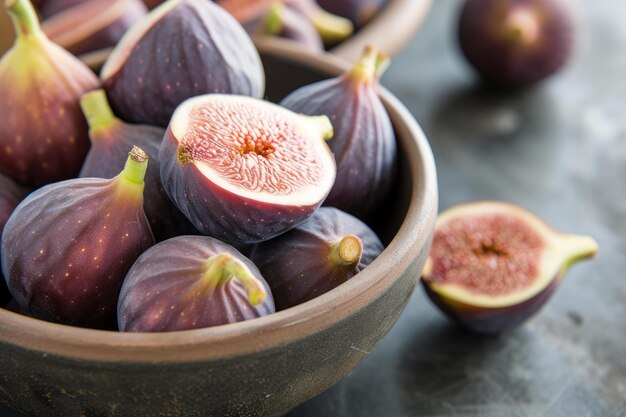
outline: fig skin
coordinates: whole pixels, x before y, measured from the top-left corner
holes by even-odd
[[[380,255],[384,247],[375,233],[362,221],[340,210],[329,207],[322,207],[313,216],[299,226],[276,238],[256,245],[250,256],[268,282],[274,294],[277,309],[282,310],[298,305],[315,298],[335,288],[352,278],[366,267]],[[346,247],[345,255],[338,249]]]
[[[283,233],[309,218],[321,205],[331,187],[335,177],[335,167],[333,157],[324,141],[332,135],[332,127],[326,116],[306,118],[271,103],[247,97],[227,95],[205,95],[186,100],[175,112],[160,149],[161,177],[166,192],[179,209],[201,233],[235,245],[262,242]],[[201,170],[206,161],[194,159],[194,153],[216,153],[215,160],[222,158],[216,168],[238,166],[245,172],[217,173],[211,179]],[[195,143],[190,147],[180,142],[190,129],[190,113],[207,110],[213,112],[206,118],[215,121],[212,125],[204,120],[197,122],[203,132],[194,136]],[[242,139],[254,141],[256,137],[242,134],[242,129],[246,132],[262,131],[266,133],[262,139],[271,142],[272,149],[269,156],[262,155],[262,143],[255,143],[252,149],[241,150],[251,145]],[[311,153],[310,158],[296,160],[289,140],[293,140]],[[273,194],[257,188],[270,185],[277,189],[281,184],[289,191],[284,194]],[[312,172],[316,177],[312,179],[295,169],[292,164]],[[289,192],[294,177],[303,180]],[[246,188],[246,181],[256,182],[256,187]],[[273,131],[268,130],[271,123],[276,123]],[[221,141],[228,144],[225,151]],[[196,142],[204,145],[201,149]]]
[[[371,21],[376,15],[386,4],[388,0],[317,0],[320,6],[325,10],[336,15],[341,16],[350,20],[354,24],[356,28],[361,28]]]
[[[151,12],[125,35],[106,62],[101,74],[103,84],[115,113],[127,122],[148,124],[163,127],[167,126],[176,107],[187,98],[208,93],[237,94],[260,98],[264,95],[265,83],[264,70],[258,53],[246,32],[236,20],[220,7],[208,0],[173,0],[165,3]]]
[[[342,76],[305,86],[293,92],[282,101],[281,105],[295,112],[309,115],[320,114],[328,116],[333,124],[334,136],[328,143],[337,161],[337,181],[323,205],[336,207],[363,219],[368,217],[385,199],[395,179],[397,162],[397,147],[395,133],[390,119],[377,93],[379,78],[387,67],[388,61],[377,53],[374,48],[368,46],[361,61],[351,70]]]
[[[147,9],[141,0],[89,0],[64,10],[43,22],[42,28],[51,40],[75,55],[79,55],[115,46],[131,26],[143,18],[147,13]]]
[[[568,60],[573,50],[575,33],[575,24],[572,11],[566,1],[560,0],[469,0],[464,3],[459,22],[458,38],[461,49],[466,58],[486,83],[502,88],[521,88],[535,83],[546,78],[559,70]]]
[[[95,75],[81,62],[66,51],[49,41],[40,28],[36,14],[29,0],[10,0],[7,9],[13,20],[17,35],[14,46],[0,60],[0,112],[4,120],[0,125],[0,171],[23,185],[39,186],[77,176],[89,147],[88,128],[80,110],[79,98],[85,93],[99,87],[99,82]]]
[[[143,179],[148,159],[141,150],[133,148],[123,172],[113,179],[75,179],[49,185],[36,191],[20,204],[6,224],[2,239],[2,268],[11,294],[19,306],[34,316],[45,320],[76,326],[99,328],[116,328],[116,302],[125,276],[137,258],[155,242],[143,209]]]
[[[520,325],[538,312],[554,293],[568,269],[575,262],[595,256],[598,250],[596,242],[589,237],[569,235],[556,232],[535,215],[515,205],[499,202],[476,202],[453,207],[439,215],[432,249],[424,269],[422,282],[429,298],[452,320],[477,333],[494,334],[512,329]],[[465,276],[463,283],[453,281]],[[491,292],[482,288],[496,289],[497,293]]]
[[[110,179],[114,177],[122,170],[124,158],[130,148],[135,145],[139,147],[148,155],[149,163],[145,179],[144,204],[144,209],[157,242],[181,235],[200,234],[170,200],[161,183],[160,174],[159,151],[162,140],[165,134],[165,130],[159,127],[144,125],[134,125],[123,122],[113,114],[103,90],[97,90],[84,96],[81,100],[83,111],[90,125],[90,136],[92,145],[79,176],[83,178],[94,177]]]
[[[210,327],[252,319],[274,313],[275,309],[272,294],[268,285],[254,264],[234,248],[214,238],[197,236],[182,236],[158,244],[142,255],[129,272],[120,294],[118,309],[119,330],[129,332],[165,332]]]

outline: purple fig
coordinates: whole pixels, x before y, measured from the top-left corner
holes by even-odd
[[[133,148],[123,171],[114,179],[75,179],[49,185],[33,193],[19,205],[5,226],[2,241],[2,268],[12,296],[21,308],[42,319],[71,325],[106,328],[115,326],[116,302],[125,276],[137,258],[155,242],[143,209],[144,178],[148,162],[146,154],[138,148]]]
[[[254,264],[231,246],[211,237],[183,236],[160,243],[149,250],[140,257],[130,271],[121,290],[118,308],[118,321],[120,330],[130,332],[158,332],[175,331],[217,326],[261,317],[276,312],[269,287]]]
[[[337,162],[337,181],[324,204],[336,207],[362,218],[373,212],[385,198],[395,178],[397,151],[395,133],[389,117],[377,93],[376,87],[388,61],[380,57],[374,48],[369,47],[361,60],[356,66],[341,77],[323,81],[296,90],[282,101],[281,105],[296,112],[310,115],[323,114],[329,116],[334,128],[334,137],[328,142]]]
[[[572,52],[575,26],[571,8],[565,0],[469,0],[464,3],[459,22],[458,36],[461,48],[466,58],[486,82],[503,87],[522,87],[539,81],[554,73],[565,64]]]
[[[134,145],[138,146],[147,154],[150,161],[145,178],[144,208],[157,242],[186,234],[198,234],[195,229],[170,200],[163,188],[160,177],[160,167],[158,156],[161,143],[165,133],[164,129],[152,126],[127,124],[119,119],[113,114],[103,90],[97,90],[84,96],[81,100],[81,105],[90,126],[90,136],[92,145],[81,171],[80,177],[112,178],[118,174],[123,167],[123,159],[130,148]]]
[[[264,72],[258,52],[244,29],[222,8],[208,0],[170,0],[154,10],[127,33],[106,61],[101,77],[115,113],[128,122],[143,123],[166,127],[176,107],[187,98],[207,93],[235,94],[262,97],[264,93]]]
[[[37,186],[77,176],[89,147],[88,128],[80,110],[79,99],[81,95],[98,87],[99,81],[92,72],[76,58],[50,41],[41,30],[35,10],[29,0],[6,0],[5,4],[14,24],[17,36],[14,46],[0,59],[0,113],[4,117],[0,127],[0,171],[21,183]]]
[[[270,10],[263,20],[257,31],[258,33],[266,35],[277,36],[295,41],[308,48],[315,51],[320,51],[324,49],[323,41],[320,35],[308,19],[286,6],[281,2],[277,2]]]
[[[332,187],[336,172],[334,160],[324,140],[332,136],[332,127],[327,117],[305,117],[270,103],[249,97],[228,95],[206,95],[189,99],[178,107],[169,126],[160,151],[161,179],[168,194],[195,227],[203,233],[231,243],[253,243],[266,240],[285,232],[311,216],[320,205]]]
[[[515,205],[497,202],[477,202],[454,207],[441,214],[438,218],[432,248],[423,272],[423,283],[429,296],[441,310],[454,320],[474,331],[482,333],[497,333],[517,326],[536,313],[553,294],[568,268],[575,262],[595,255],[598,249],[596,242],[592,238],[557,233],[535,215]]]
[[[42,29],[51,40],[75,55],[88,53],[115,46],[129,28],[147,14],[147,9],[141,0],[89,0],[64,10],[43,22]]]
[[[384,248],[377,236],[366,224],[354,217],[335,208],[323,207],[306,221],[288,232],[269,241],[258,244],[251,253],[251,258],[267,280],[274,295],[277,309],[282,310],[306,302],[335,288],[352,278],[366,267],[380,255]]]
[[[349,19],[358,29],[364,26],[372,20],[383,6],[387,3],[387,0],[317,0],[320,6],[325,10],[336,15]]]
[[[11,179],[0,174],[0,235],[1,237],[5,225],[10,216],[18,205],[24,198],[27,194],[26,190],[14,183]],[[0,305],[6,303],[10,298],[8,290],[5,284],[5,280],[0,270]],[[1,249],[0,251],[0,259],[1,257]]]

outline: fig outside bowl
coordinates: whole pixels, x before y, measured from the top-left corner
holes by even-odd
[[[94,416],[277,416],[324,391],[356,367],[390,330],[403,310],[418,281],[429,250],[436,220],[438,200],[435,164],[428,142],[414,119],[403,105],[388,91],[381,89],[380,93],[397,131],[400,154],[400,173],[392,196],[380,211],[373,226],[387,246],[379,258],[347,283],[309,302],[260,319],[217,327],[172,333],[134,334],[82,329],[40,321],[0,308],[0,402],[31,416]],[[330,55],[314,55],[288,43],[271,41],[258,43],[268,76],[268,97],[275,101],[301,85],[340,74],[345,68],[342,60]]]

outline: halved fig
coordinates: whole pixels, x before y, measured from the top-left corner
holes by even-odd
[[[144,178],[148,163],[147,156],[141,149],[133,148],[121,173],[113,179],[86,178],[70,180],[49,185],[34,192],[21,203],[7,222],[2,238],[2,269],[13,297],[19,306],[35,316],[49,321],[78,326],[104,328],[116,328],[116,302],[125,276],[137,258],[155,242],[143,208]]]
[[[484,333],[497,333],[519,325],[539,310],[554,292],[569,267],[577,261],[594,256],[599,248],[593,238],[557,233],[535,215],[515,205],[499,202],[478,202],[454,207],[442,213],[438,218],[432,248],[423,272],[423,283],[430,298],[450,317],[473,331]]]
[[[352,278],[377,258],[384,248],[377,236],[366,224],[354,217],[335,208],[323,207],[306,221],[288,232],[271,240],[258,244],[253,250],[251,257],[269,283],[274,295],[277,309],[282,310],[306,302],[335,288]]]
[[[147,14],[147,9],[141,0],[89,0],[65,9],[44,21],[42,25],[43,30],[51,40],[75,55],[83,54],[115,46],[129,28]]]
[[[332,127],[327,117],[309,117],[301,116],[274,104],[249,97],[226,95],[204,95],[187,100],[178,107],[167,130],[160,152],[162,182],[170,197],[196,228],[203,233],[231,243],[253,243],[266,240],[285,232],[310,217],[321,204],[331,188],[336,174],[335,162],[325,140],[332,136]]]
[[[295,112],[310,115],[322,114],[329,116],[334,128],[334,136],[328,143],[337,161],[337,181],[324,204],[342,209],[361,218],[365,218],[376,210],[386,197],[395,178],[396,170],[397,149],[395,133],[389,116],[377,92],[380,77],[388,65],[389,60],[379,54],[375,48],[367,47],[363,56],[356,66],[340,77],[315,83],[298,89],[285,98],[280,104]]]
[[[130,148],[135,145],[139,147],[147,154],[150,161],[145,178],[144,208],[157,242],[181,235],[198,234],[195,229],[170,200],[161,183],[160,174],[159,151],[161,143],[165,134],[165,130],[159,127],[144,125],[135,125],[126,123],[117,118],[113,113],[103,90],[97,90],[83,96],[81,100],[81,106],[90,127],[90,137],[92,145],[79,175],[82,178],[90,177],[111,178],[115,177],[123,167],[124,158]]]
[[[234,248],[214,238],[195,236],[184,236],[165,241],[155,246],[142,255],[129,272],[121,291],[118,308],[118,322],[120,331],[133,332],[158,332],[175,331],[217,326],[261,317],[275,312],[273,298],[269,287],[256,266]]]
[[[264,70],[258,53],[246,32],[236,20],[220,7],[208,0],[170,0],[155,9],[129,30],[107,60],[101,74],[104,86],[115,113],[128,122],[167,126],[176,107],[187,98],[207,93],[236,94],[263,97],[265,81]]]

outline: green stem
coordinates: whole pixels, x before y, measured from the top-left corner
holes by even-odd
[[[248,300],[251,306],[256,306],[262,303],[266,299],[267,295],[265,288],[259,280],[255,277],[247,266],[228,253],[221,253],[208,259],[205,265],[205,272],[202,278],[202,283],[213,288],[221,284],[225,284],[231,279],[236,279],[244,285],[248,295]]]
[[[377,49],[373,45],[368,45],[365,49],[360,59],[357,63],[348,73],[348,78],[359,84],[365,84],[372,83],[377,78],[379,70],[384,71],[381,66],[382,64],[379,60],[380,55]]]
[[[42,33],[40,26],[39,19],[35,10],[30,0],[5,0],[5,6],[13,22],[16,34],[18,38],[29,37]]]
[[[340,241],[333,244],[330,255],[330,258],[333,263],[340,266],[354,266],[361,260],[363,249],[363,245],[361,240],[359,237],[352,235],[345,235]]]
[[[320,7],[316,7],[310,12],[309,19],[320,34],[324,42],[328,44],[333,44],[347,39],[354,31],[354,27],[351,21],[342,17],[327,12]]]
[[[122,178],[134,184],[143,185],[148,163],[148,157],[143,150],[135,146],[133,146],[121,175]]]
[[[311,126],[314,129],[319,133],[323,140],[330,140],[334,135],[334,129],[332,124],[329,118],[325,115],[319,116],[311,116],[301,115]]]
[[[263,25],[263,29],[265,34],[276,36],[280,34],[283,27],[283,23],[282,23],[284,14],[285,6],[282,2],[278,1],[273,4],[268,12]]]
[[[389,67],[391,63],[391,61],[389,57],[383,53],[379,52],[376,60],[375,69],[375,75],[376,79],[380,80],[386,71]]]
[[[103,89],[99,89],[86,94],[81,97],[80,105],[84,115],[88,122],[90,129],[92,129],[107,126],[118,120],[114,114],[111,108],[105,93]]]
[[[563,270],[567,270],[570,266],[579,261],[585,259],[590,258],[596,255],[598,251],[598,244],[594,239],[588,236],[565,235],[561,238],[560,245],[561,249],[565,256],[565,261],[563,266]]]

